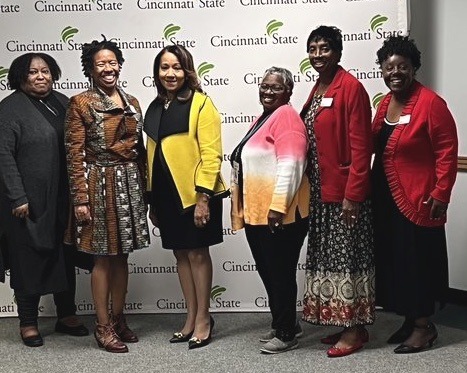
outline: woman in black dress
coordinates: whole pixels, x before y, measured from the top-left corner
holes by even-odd
[[[204,346],[210,342],[212,329],[214,322],[209,313],[210,297],[212,282],[212,264],[208,246],[222,242],[222,196],[226,191],[220,172],[222,155],[221,142],[221,118],[210,98],[202,92],[195,70],[191,54],[183,46],[173,45],[163,49],[156,57],[154,63],[154,80],[159,93],[148,109],[145,119],[145,131],[148,136],[148,160],[150,200],[150,217],[154,225],[160,229],[163,248],[173,250],[177,261],[179,279],[187,306],[187,316],[185,324],[169,341],[173,343],[188,341],[190,349]]]
[[[75,295],[76,281],[72,247],[63,245],[64,232],[67,225],[69,206],[69,197],[64,142],[64,120],[68,98],[53,89],[53,82],[59,79],[61,71],[55,59],[45,53],[26,53],[16,58],[9,67],[8,82],[14,91],[0,103],[0,232],[2,249],[8,258],[11,271],[10,285],[14,290],[20,324],[20,334],[24,344],[30,347],[39,347],[44,343],[38,328],[38,307],[41,295],[53,293],[58,319],[55,328],[57,332],[83,337],[89,333],[76,316]]]
[[[435,301],[443,301],[448,285],[447,253],[445,231],[446,213],[457,170],[457,138],[455,122],[443,99],[415,79],[415,73],[421,65],[419,51],[411,39],[400,36],[388,38],[377,53],[377,61],[380,65],[385,83],[390,91],[381,102],[373,122],[373,133],[376,152],[372,173],[376,267],[376,288],[377,304],[406,318],[402,327],[389,338],[388,343],[400,343],[394,353],[413,353],[431,347],[437,336],[436,328],[429,318],[435,312]]]

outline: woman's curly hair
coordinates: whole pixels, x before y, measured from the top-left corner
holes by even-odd
[[[91,78],[91,73],[94,67],[94,55],[102,50],[108,50],[112,51],[115,55],[120,68],[123,64],[124,60],[122,52],[116,43],[112,41],[107,40],[105,36],[102,34],[103,40],[101,41],[94,40],[90,43],[84,43],[83,45],[81,57],[82,70],[84,74],[87,78]]]
[[[400,36],[392,36],[387,39],[383,42],[383,46],[377,51],[377,58],[376,63],[381,66],[384,61],[391,56],[395,55],[399,55],[404,57],[410,59],[411,63],[414,68],[415,72],[421,67],[421,53],[418,49],[413,39],[411,39],[407,36]]]

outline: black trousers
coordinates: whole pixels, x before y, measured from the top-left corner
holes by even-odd
[[[272,316],[272,328],[277,330],[277,336],[283,335],[286,340],[293,339],[296,320],[296,307],[297,293],[296,272],[301,248],[308,229],[308,219],[304,218],[292,224],[284,225],[282,230],[278,230],[273,234],[267,226],[262,226],[245,225],[246,238],[248,242],[260,276],[267,292],[269,304]]]
[[[69,290],[53,294],[54,302],[56,307],[57,317],[59,319],[76,314],[76,309],[75,300],[76,286],[75,267],[71,248],[64,245],[64,255],[66,278]],[[41,295],[37,295],[25,294],[20,291],[15,291],[15,297],[17,304],[18,315],[21,327],[30,326],[37,326],[38,312],[38,308]]]

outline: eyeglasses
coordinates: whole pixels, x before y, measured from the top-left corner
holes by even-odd
[[[266,92],[269,90],[270,90],[274,93],[280,93],[284,91],[285,89],[285,87],[281,85],[274,85],[262,84],[262,83],[258,85],[260,92]]]

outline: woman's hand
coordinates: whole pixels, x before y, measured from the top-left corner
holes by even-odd
[[[74,211],[76,219],[79,224],[85,224],[90,223],[92,219],[89,206],[87,204],[83,205],[78,205],[74,207]]]
[[[153,208],[151,207],[149,211],[149,217],[152,223],[155,227],[159,228],[159,223],[155,212]]]
[[[269,210],[268,215],[268,224],[269,228],[271,231],[271,233],[275,233],[278,229],[279,230],[283,229],[283,220],[284,214],[273,210]]]
[[[210,215],[209,202],[210,197],[203,193],[197,193],[197,202],[195,207],[194,216],[194,223],[197,228],[202,228],[206,226],[210,219]]]
[[[359,218],[360,204],[359,202],[351,201],[345,198],[344,199],[342,203],[342,211],[341,215],[340,215],[344,224],[347,228],[352,228],[355,224]]]
[[[28,203],[27,203],[12,209],[12,215],[18,218],[25,218],[29,216],[29,208]]]
[[[427,201],[424,201],[423,204],[427,205],[429,208],[431,205],[430,214],[430,219],[435,220],[440,220],[447,213],[448,203],[443,202],[434,198],[430,196]]]

